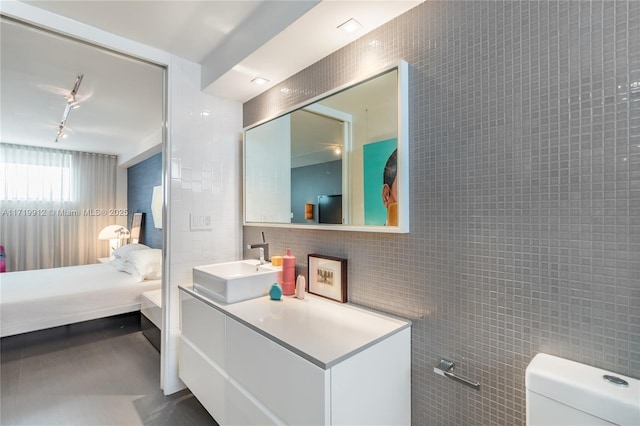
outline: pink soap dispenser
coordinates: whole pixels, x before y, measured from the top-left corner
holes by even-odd
[[[295,294],[295,257],[291,255],[291,251],[289,247],[286,250],[286,255],[282,257],[282,285],[283,295],[291,296]]]

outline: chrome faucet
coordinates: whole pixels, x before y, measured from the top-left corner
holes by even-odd
[[[264,264],[266,260],[267,261],[270,261],[269,252],[269,243],[265,242],[264,232],[262,232],[262,237],[263,241],[262,243],[248,244],[247,248],[250,249],[256,249],[256,248],[260,249],[260,254],[259,261],[260,259],[260,264]]]

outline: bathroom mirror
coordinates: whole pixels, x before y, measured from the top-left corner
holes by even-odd
[[[296,228],[401,233],[409,232],[408,131],[408,65],[402,61],[364,78],[333,90],[288,110],[277,116],[246,128],[244,134],[244,225]]]

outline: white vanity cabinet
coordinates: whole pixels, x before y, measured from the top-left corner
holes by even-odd
[[[225,315],[193,297],[185,297],[181,296],[181,334],[179,348],[179,373],[181,378],[210,413],[215,413],[222,419],[226,417],[225,405],[225,399],[228,376],[225,371]]]
[[[410,358],[410,322],[347,305],[340,304],[309,295],[303,300],[289,298],[276,302],[266,297],[228,305],[220,304],[194,292],[189,288],[181,286],[181,337],[179,359],[179,373],[181,378],[219,424],[242,425],[288,424],[295,425],[393,425],[411,424]]]
[[[285,423],[294,425],[305,424],[328,424],[330,416],[328,409],[329,372],[315,365],[238,322],[227,318],[227,350],[229,361],[227,365],[227,372],[241,387],[250,391],[250,393]]]

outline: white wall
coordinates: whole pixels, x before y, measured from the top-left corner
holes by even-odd
[[[116,172],[116,209],[127,209],[127,199],[128,177],[127,168],[118,166]],[[128,217],[129,216],[123,215],[114,218],[116,224],[129,228],[130,224],[127,223]]]
[[[247,152],[245,159],[247,179],[246,192],[246,218],[248,222],[272,222],[287,223],[291,222],[291,115],[288,114],[249,130],[247,145],[251,147]]]
[[[169,130],[170,188],[168,251],[171,260],[170,271],[170,293],[165,295],[169,308],[168,320],[163,322],[169,332],[163,339],[163,363],[167,373],[164,377],[163,388],[167,394],[179,390],[181,386],[177,376],[177,341],[179,334],[178,285],[192,283],[191,271],[192,266],[241,259],[241,181],[240,168],[242,113],[241,103],[222,100],[202,93],[200,89],[200,65],[173,56],[170,66],[170,126]],[[213,230],[190,230],[190,215],[211,219]],[[203,111],[209,111],[209,116],[202,115]]]

